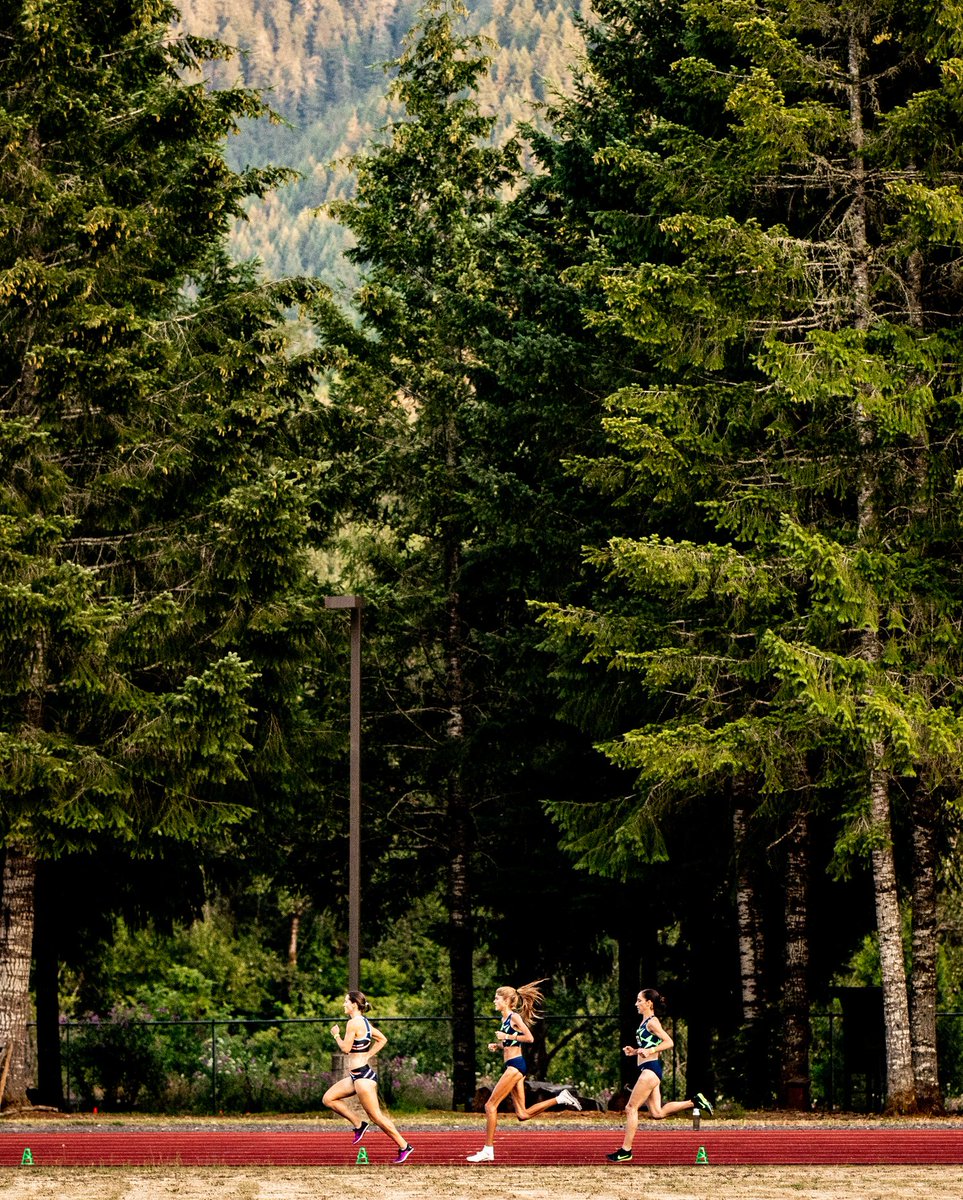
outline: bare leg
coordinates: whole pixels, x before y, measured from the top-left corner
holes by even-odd
[[[639,1109],[642,1104],[650,1100],[651,1095],[658,1090],[660,1081],[654,1072],[649,1070],[642,1070],[638,1080],[633,1088],[625,1109],[625,1124],[622,1148],[630,1152],[639,1123]]]
[[[515,1067],[507,1067],[497,1082],[485,1106],[486,1120],[486,1146],[493,1146],[497,1122],[498,1108],[502,1100],[515,1088],[516,1084],[521,1084],[523,1077]]]
[[[408,1144],[406,1140],[400,1133],[390,1118],[382,1110],[379,1103],[376,1081],[368,1079],[355,1081],[355,1090],[364,1109],[371,1121],[376,1124],[402,1149]]]
[[[691,1099],[662,1103],[661,1096],[661,1087],[659,1084],[650,1095],[647,1102],[649,1117],[655,1120],[661,1120],[676,1113],[691,1109],[695,1106]]]
[[[322,1101],[324,1105],[336,1112],[350,1122],[353,1127],[358,1128],[355,1124],[355,1113],[342,1101],[347,1097],[356,1093],[355,1082],[349,1078],[337,1081],[326,1091]]]
[[[512,1101],[515,1108],[517,1118],[520,1122],[528,1120],[547,1109],[558,1104],[557,1097],[552,1097],[545,1101],[536,1103],[529,1107],[525,1106],[524,1083],[523,1079],[519,1077],[512,1092]]]

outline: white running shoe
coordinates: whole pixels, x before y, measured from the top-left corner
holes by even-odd
[[[564,1089],[557,1095],[556,1100],[558,1105],[572,1106],[577,1111],[582,1111],[582,1106],[578,1099],[568,1090]]]
[[[473,1163],[494,1162],[494,1147],[486,1145],[476,1153],[467,1157],[467,1161]]]

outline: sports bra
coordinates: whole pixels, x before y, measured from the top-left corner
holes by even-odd
[[[359,1038],[355,1038],[351,1047],[350,1053],[364,1052],[369,1049],[372,1041],[371,1034],[371,1026],[366,1017],[362,1016],[365,1026],[365,1036]]]
[[[662,1039],[657,1035],[648,1031],[648,1023],[652,1018],[651,1016],[644,1019],[636,1032],[637,1043],[640,1048],[649,1049],[653,1049],[661,1043]]]
[[[510,1012],[503,1020],[500,1027],[501,1031],[514,1037],[512,1041],[507,1039],[502,1042],[502,1046],[507,1048],[516,1047],[520,1044],[517,1039],[517,1032],[512,1023],[512,1015]]]

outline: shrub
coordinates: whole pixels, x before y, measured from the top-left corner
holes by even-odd
[[[387,1067],[382,1067],[386,1097],[398,1110],[413,1111],[429,1109],[450,1109],[452,1104],[452,1080],[443,1070],[430,1073],[418,1072],[418,1058],[398,1056],[388,1061]]]

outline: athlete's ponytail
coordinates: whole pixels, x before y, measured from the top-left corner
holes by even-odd
[[[647,988],[642,990],[641,994],[644,999],[652,1003],[655,1015],[660,1017],[665,1011],[667,1006],[665,998],[655,989],[651,988]]]
[[[540,1004],[544,998],[542,992],[537,985],[547,980],[539,979],[515,989],[507,986],[498,988],[497,993],[507,999],[511,1008],[519,1011],[522,1018],[527,1024],[532,1021],[538,1019],[540,1015],[536,1010],[536,1006]]]
[[[362,1014],[370,1011],[371,1006],[362,992],[355,990],[347,992],[348,999],[356,1004]]]

